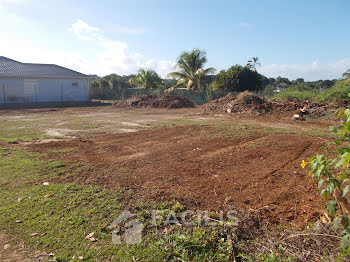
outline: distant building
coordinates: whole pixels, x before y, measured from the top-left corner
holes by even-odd
[[[15,103],[29,103],[52,102],[79,101],[88,101],[89,99],[88,83],[90,78],[89,76],[54,64],[45,64],[23,63],[4,57],[0,56],[0,104]]]
[[[279,93],[283,91],[284,91],[285,87],[286,89],[286,85],[283,81],[283,83],[275,85],[274,93],[275,92]]]

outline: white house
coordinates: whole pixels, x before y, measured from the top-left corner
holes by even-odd
[[[29,103],[52,102],[79,101],[88,101],[89,97],[88,86],[89,76],[54,64],[45,64],[23,63],[4,57],[0,56],[0,104],[17,103]]]

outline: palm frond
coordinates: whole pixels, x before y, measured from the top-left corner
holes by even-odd
[[[187,75],[180,72],[170,72],[172,73],[168,73],[167,76],[168,78],[172,78],[177,79],[185,78],[189,77]]]
[[[206,69],[205,68],[204,73],[205,75],[214,74],[218,71],[214,68],[211,67]]]

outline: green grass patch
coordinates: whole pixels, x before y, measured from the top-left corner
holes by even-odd
[[[43,121],[20,121],[0,120],[0,127],[1,125],[0,134],[0,141],[8,143],[16,143],[22,141],[28,142],[30,141],[42,139],[52,138],[44,133],[40,127]]]
[[[287,88],[283,91],[279,93],[276,93],[272,98],[272,99],[281,100],[279,101],[292,100],[311,100],[315,98],[317,94],[315,91],[311,90],[300,90],[296,88],[290,87],[292,88]]]
[[[279,127],[279,128],[262,125],[254,124],[239,124],[233,125],[226,122],[213,122],[213,130],[208,130],[205,135],[212,138],[221,138],[228,139],[236,137],[249,137],[261,133],[272,133],[291,134],[307,136],[311,136],[329,138],[334,138],[335,136],[326,129],[315,129],[317,128],[306,130],[299,130],[294,128],[284,127]]]
[[[74,148],[65,148],[63,149],[54,149],[48,150],[48,153],[55,154],[60,154],[64,155],[70,153],[76,152],[76,149]]]
[[[27,152],[22,150],[11,150],[2,148],[0,154],[7,157],[0,158],[0,182],[1,190],[3,190],[4,184],[15,188],[27,183],[34,183],[43,179],[48,179],[58,176],[62,171],[63,163],[59,163],[59,161],[50,161],[46,162],[42,160],[41,156],[39,154]]]
[[[93,118],[91,117],[74,117],[71,119],[69,119],[69,121],[64,123],[61,127],[64,128],[75,130],[87,130],[92,129],[100,127],[99,126],[93,122]]]
[[[159,249],[152,245],[146,247],[149,243],[146,238],[141,246],[113,245],[110,231],[108,227],[121,211],[123,204],[119,199],[123,192],[122,190],[109,190],[94,186],[82,186],[74,184],[59,184],[52,182],[48,185],[43,185],[42,181],[56,181],[56,178],[64,173],[66,167],[61,161],[48,161],[44,156],[23,151],[1,148],[0,171],[0,230],[13,235],[30,246],[32,250],[37,250],[55,253],[57,261],[71,261],[73,256],[83,256],[85,261],[105,261],[110,259],[114,261],[132,261],[133,256],[149,261],[157,256],[161,256],[160,252],[156,253],[153,249]],[[93,243],[85,239],[85,236],[94,231],[98,241]],[[160,258],[153,261],[163,261]],[[34,232],[38,236],[33,236]]]
[[[314,89],[307,89],[302,86],[295,86],[287,88],[279,93],[275,93],[272,97],[272,99],[281,100],[281,101],[288,100],[298,100],[302,101],[307,100],[312,100],[322,102],[330,102],[334,101],[341,102],[346,102],[350,101],[349,95],[350,91],[350,79],[346,79],[344,80],[340,80],[336,81],[332,87],[325,89],[320,92]]]

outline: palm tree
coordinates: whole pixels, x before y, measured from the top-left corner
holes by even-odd
[[[162,80],[160,76],[153,70],[149,69],[145,70],[146,69],[140,69],[135,77],[130,79],[129,82],[130,84],[135,85],[138,87],[141,87],[146,89],[150,89],[159,88],[162,84]]]
[[[258,57],[253,57],[248,61],[247,66],[253,69],[255,70],[253,71],[258,71],[256,70],[256,66],[261,66],[260,61]]]
[[[342,77],[345,79],[350,78],[350,69],[347,70],[347,71],[342,74]]]
[[[186,87],[189,90],[195,90],[200,88],[201,84],[201,80],[203,80],[208,74],[213,74],[217,71],[213,68],[204,69],[204,65],[207,61],[206,55],[205,51],[197,49],[193,49],[192,52],[183,52],[179,58],[175,67],[178,70],[170,73],[166,76],[177,80],[177,84],[170,88]]]

